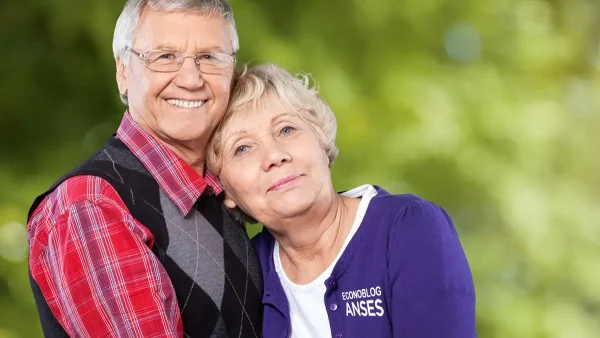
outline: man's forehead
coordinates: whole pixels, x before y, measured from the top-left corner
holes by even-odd
[[[204,14],[192,11],[188,12],[169,12],[157,11],[150,9],[146,9],[142,12],[136,36],[136,41],[154,49],[163,49],[157,47],[172,48],[181,48],[183,44],[202,45],[200,47],[204,49],[209,48],[217,51],[231,48],[232,41],[227,23],[221,18],[217,16]]]

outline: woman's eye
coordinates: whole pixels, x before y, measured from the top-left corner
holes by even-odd
[[[234,152],[234,155],[239,155],[244,153],[248,151],[248,146],[244,145],[237,146]]]
[[[295,130],[295,128],[290,126],[286,126],[282,128],[281,127],[280,134],[285,135],[287,135],[291,133]]]

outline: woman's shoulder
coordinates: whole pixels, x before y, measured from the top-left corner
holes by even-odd
[[[275,244],[275,240],[274,238],[267,229],[263,227],[262,231],[257,234],[253,237],[252,237],[251,241],[254,247],[257,256],[262,265],[263,262],[267,262],[272,255],[273,248]]]
[[[433,202],[413,194],[391,194],[379,187],[376,187],[378,192],[372,201],[372,206],[375,214],[381,215],[385,215],[386,220],[385,224],[389,226],[393,232],[399,228],[413,228],[418,227],[420,231],[434,231],[438,228],[453,228],[452,221],[447,212],[440,206]]]
[[[373,185],[378,193],[374,196],[373,201],[377,201],[380,207],[394,209],[400,212],[413,211],[434,211],[443,210],[440,206],[431,201],[417,195],[408,193],[404,194],[392,194],[377,185]]]
[[[273,237],[264,226],[263,226],[260,232],[259,232],[254,236],[251,239],[251,241],[255,247],[260,247],[271,244],[271,246],[274,241]]]
[[[423,198],[413,195],[393,195],[382,196],[382,207],[392,211],[394,222],[386,222],[389,227],[386,240],[387,261],[391,276],[398,276],[402,275],[409,279],[414,287],[425,288],[424,280],[428,282],[427,287],[437,292],[443,290],[454,292],[458,290],[469,295],[474,295],[474,289],[469,264],[452,220],[446,211],[438,205]],[[471,302],[472,297],[466,299]]]

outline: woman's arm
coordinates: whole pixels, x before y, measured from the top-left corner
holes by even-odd
[[[394,337],[411,338],[439,337],[450,338],[467,338],[476,337],[475,322],[475,293],[472,277],[468,263],[457,234],[450,218],[444,210],[434,204],[418,199],[406,206],[399,215],[391,232],[388,250],[388,260],[390,284],[392,293],[391,313]]]

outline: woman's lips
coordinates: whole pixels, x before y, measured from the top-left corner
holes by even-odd
[[[293,175],[286,177],[278,181],[270,187],[267,191],[280,190],[286,188],[295,184],[302,176],[303,175]]]

